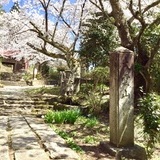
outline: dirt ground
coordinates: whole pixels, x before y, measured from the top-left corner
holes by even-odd
[[[114,160],[115,158],[111,156],[107,153],[106,154],[100,144],[100,141],[108,141],[109,139],[108,135],[109,135],[108,129],[107,118],[106,119],[103,123],[99,123],[94,126],[85,126],[84,120],[79,119],[74,125],[66,124],[54,124],[53,126],[54,130],[56,127],[56,130],[65,132],[69,135],[71,139],[73,138],[74,143],[78,145],[83,151],[78,151],[79,154],[81,158],[81,160]]]
[[[97,124],[92,126],[86,126],[83,119],[79,119],[74,125],[66,124],[55,124],[52,126],[58,130],[58,131],[62,131],[68,134],[75,144],[76,144],[84,151],[78,151],[79,154],[81,158],[81,160],[115,160],[115,157],[112,156],[107,153],[104,150],[100,145],[100,142],[103,141],[109,141],[109,130],[108,117],[107,115],[103,115]],[[155,152],[153,157],[152,160],[160,160],[160,146],[158,145]],[[139,141],[140,140],[138,136],[135,143]],[[137,130],[135,134],[139,136],[139,134]]]

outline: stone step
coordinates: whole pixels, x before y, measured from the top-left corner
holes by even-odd
[[[14,95],[6,95],[2,94],[4,95],[0,95],[0,100],[9,100],[7,99],[12,100],[31,100],[31,98],[23,96],[22,94],[21,96],[19,95],[20,96]]]
[[[10,109],[11,108],[38,108],[42,109],[43,108],[44,109],[53,108],[53,105],[43,105],[39,104],[35,105],[29,104],[21,105],[23,104],[0,104],[0,108]]]
[[[3,84],[5,86],[27,86],[26,82],[24,81],[13,81],[1,80],[1,84]]]
[[[17,109],[13,108],[9,109],[0,108],[0,115],[2,116],[17,115],[31,115],[36,117],[40,117],[39,118],[43,116],[47,113],[47,110],[45,109],[40,109],[36,108],[38,109],[33,108],[35,109],[21,108],[15,108]]]
[[[5,104],[3,103],[8,104],[19,104],[23,105],[27,104],[28,106],[28,104],[33,105],[38,105],[39,104],[44,105],[48,104],[44,101],[35,101],[29,100],[31,101],[27,100],[26,101],[22,100],[18,100],[20,101],[16,100],[12,100],[9,99],[5,100],[4,100],[0,102],[0,104]]]
[[[58,101],[58,97],[56,96],[26,96],[22,94],[17,96],[18,95],[6,95],[2,94],[4,95],[0,95],[0,100],[19,100],[17,101],[22,100],[28,101],[26,100],[37,101],[54,101],[52,102],[57,101]]]
[[[48,96],[42,95],[44,96],[31,96],[29,97],[33,100],[37,100],[50,101],[54,102],[57,101],[55,102],[59,101],[59,97],[57,96],[52,95],[54,96],[50,96],[46,95]]]

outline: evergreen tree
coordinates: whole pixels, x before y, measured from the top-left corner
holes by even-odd
[[[15,11],[20,12],[20,7],[18,2],[14,2],[14,3],[11,9],[10,8],[10,12]]]
[[[91,65],[97,67],[97,66],[101,66],[106,67],[104,66],[108,65],[108,59],[109,51],[114,50],[112,49],[116,47],[116,43],[115,40],[116,34],[112,34],[114,33],[114,26],[109,22],[111,21],[106,19],[102,16],[97,16],[95,15],[93,19],[88,19],[88,20],[83,26],[87,28],[83,33],[80,48],[80,57],[81,55],[82,59],[85,59],[85,62],[88,67]]]

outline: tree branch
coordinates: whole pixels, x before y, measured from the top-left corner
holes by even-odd
[[[146,24],[142,15],[141,8],[141,3],[139,2],[138,8],[140,9],[136,11],[133,10],[133,0],[130,0],[129,9],[135,19],[136,19],[140,22],[143,27],[147,26],[146,25]]]
[[[51,40],[49,40],[49,38],[45,36],[44,35],[33,22],[30,22],[35,29],[32,29],[30,30],[38,34],[38,37],[44,41],[45,42],[58,49],[64,53],[67,54],[71,51],[70,50],[62,44],[59,43]]]
[[[48,56],[53,58],[57,58],[61,59],[66,60],[66,58],[64,54],[58,54],[51,52],[50,52],[44,48],[41,48],[41,49],[37,47],[36,47],[32,44],[28,42],[27,45],[32,48],[32,49],[37,51],[38,52],[42,53]]]
[[[115,24],[118,30],[120,38],[121,38],[121,45],[129,49],[133,50],[132,42],[133,42],[130,35],[129,28],[127,22],[127,20],[125,18],[122,8],[121,8],[119,0],[110,0],[110,3],[112,7],[112,14],[115,20]]]
[[[78,33],[76,34],[72,47],[71,45],[72,50],[75,50],[76,43],[79,37],[80,27],[81,29],[82,23],[82,19],[84,11],[84,8],[87,0],[85,0],[82,5],[81,10],[80,20],[78,28]]]
[[[62,15],[64,7],[66,0],[64,0],[60,11],[59,14],[57,21],[55,24],[54,32],[53,33],[52,38],[54,41],[54,38],[57,28],[59,21],[59,19]],[[57,8],[56,11],[58,11]],[[55,7],[54,6],[54,8],[55,8]]]
[[[144,14],[146,12],[153,7],[157,6],[160,2],[160,0],[158,0],[154,2],[149,5],[144,9],[142,13]]]
[[[75,31],[73,29],[66,21],[62,15],[63,14],[59,14],[59,16],[67,27],[70,28],[73,34],[76,35]],[[53,6],[54,9],[59,13],[58,9]],[[64,2],[66,0],[62,1]],[[63,10],[62,9],[62,11],[63,11]]]

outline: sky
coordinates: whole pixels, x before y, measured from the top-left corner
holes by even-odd
[[[12,2],[16,0],[9,0],[9,3],[5,5],[3,5],[3,9],[7,12],[9,12],[14,3],[15,2]],[[25,3],[24,2],[24,0],[21,0],[20,3],[21,4]]]
[[[11,8],[16,0],[9,0],[9,3],[5,5],[3,5],[3,9],[7,12],[9,12]],[[20,0],[20,4],[22,5],[23,4],[25,0]],[[75,2],[77,0],[71,0],[71,2]],[[14,1],[14,2],[13,3],[13,1]]]
[[[13,4],[12,0],[9,1],[11,2],[7,3],[9,4],[3,5],[3,9],[7,12],[9,12],[11,8],[13,5]]]

